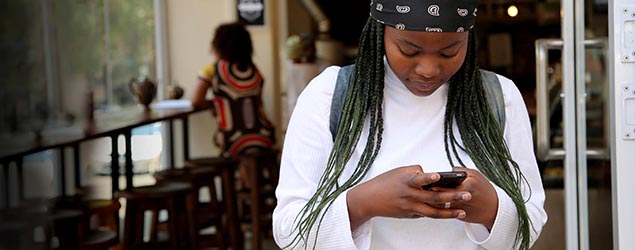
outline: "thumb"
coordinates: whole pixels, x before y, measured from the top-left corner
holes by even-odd
[[[440,175],[436,172],[430,173],[416,172],[416,174],[411,177],[410,181],[410,185],[414,187],[421,188],[421,187],[435,182],[439,180],[440,179]]]

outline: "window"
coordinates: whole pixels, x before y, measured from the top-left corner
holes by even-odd
[[[129,88],[129,82],[134,78],[146,76],[155,79],[154,27],[153,0],[130,1],[126,0],[108,0],[96,1],[74,0],[52,1],[54,6],[53,10],[59,60],[59,71],[63,90],[75,90],[79,89],[92,90],[97,109],[107,109],[136,104]],[[66,109],[76,106],[69,103],[63,103]],[[68,99],[63,91],[64,102]],[[81,110],[72,110],[76,113],[81,114]]]
[[[130,79],[146,76],[156,80],[155,63],[155,34],[154,0],[21,0],[17,1],[0,1],[0,70],[0,83],[2,87],[0,94],[0,141],[8,134],[10,139],[16,134],[30,136],[45,126],[64,126],[84,118],[88,92],[92,92],[95,109],[106,111],[137,104],[129,88]],[[152,157],[154,162],[160,153],[161,137],[157,123],[132,131],[134,144],[153,144],[153,148],[135,147],[135,161],[146,161]],[[98,156],[91,154],[90,165],[96,165],[109,160],[109,153],[108,143],[96,140],[99,145],[90,147]],[[25,159],[25,168],[33,161],[57,164],[53,153],[44,152]]]
[[[13,133],[27,128],[22,124],[34,124],[28,120],[42,119],[46,114],[47,108],[47,89],[43,57],[44,57],[42,22],[39,18],[42,14],[39,1],[3,1],[0,5],[0,14],[2,18],[0,22],[0,70],[0,83],[2,87],[0,94],[0,126],[0,132]]]
[[[99,1],[79,0],[24,0],[22,1],[3,1],[0,5],[0,13],[2,17],[0,37],[0,81],[4,89],[0,94],[2,104],[0,108],[0,131],[11,133],[35,129],[21,125],[30,123],[35,126],[53,118],[61,118],[67,120],[83,117],[87,92],[92,89],[95,108],[104,110],[136,104],[129,88],[130,79],[147,76],[155,80],[154,17],[154,0],[103,0]]]

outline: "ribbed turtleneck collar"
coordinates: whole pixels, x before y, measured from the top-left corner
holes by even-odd
[[[408,89],[406,87],[396,75],[392,69],[385,55],[384,57],[385,75],[385,84],[386,84],[385,88],[396,91],[405,98],[411,98],[419,100],[433,99],[442,98],[446,98],[448,89],[448,84],[446,83],[439,87],[434,93],[429,96],[420,97],[415,95]]]

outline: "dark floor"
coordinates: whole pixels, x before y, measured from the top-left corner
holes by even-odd
[[[110,192],[111,180],[109,176],[99,176],[95,175],[89,182],[93,188],[91,188],[92,194],[96,198],[110,198],[111,196]],[[154,178],[149,174],[138,174],[140,175],[135,175],[133,181],[135,186],[151,185],[155,183]],[[263,250],[274,250],[279,249],[272,238],[266,238],[263,242]],[[244,239],[245,237],[245,250],[251,249],[251,238],[249,233],[246,233]],[[120,210],[120,218],[123,220],[125,216],[125,201],[121,199],[122,207]],[[122,176],[120,183],[125,183],[125,178],[124,180]]]

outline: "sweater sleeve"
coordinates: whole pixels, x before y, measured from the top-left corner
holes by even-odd
[[[207,82],[211,82],[213,76],[215,71],[214,64],[207,64],[200,70],[198,74],[198,78]]]
[[[531,246],[535,242],[547,220],[547,216],[544,206],[545,195],[533,148],[532,130],[526,106],[519,91],[512,81],[506,78],[499,76],[504,95],[507,119],[505,125],[504,136],[512,157],[519,166],[521,171],[526,179],[526,183],[521,181],[523,198],[527,201],[525,205],[531,222],[530,231]],[[514,247],[518,225],[518,214],[514,203],[505,191],[495,186],[499,201],[497,215],[491,231],[487,230],[484,225],[466,223],[465,228],[468,236],[472,241],[486,249],[513,249],[519,246]]]
[[[276,191],[277,205],[273,214],[273,230],[275,240],[279,247],[286,247],[293,242],[298,233],[295,229],[295,219],[315,191],[326,165],[333,144],[329,128],[329,116],[331,99],[339,67],[330,67],[310,82],[300,95],[294,109],[286,132],[281,162],[280,178]],[[305,244],[310,249],[315,245],[317,249],[351,249],[366,248],[370,245],[369,228],[369,223],[363,225],[354,232],[351,231],[346,200],[346,192],[343,192],[333,203],[323,216],[310,231],[310,235],[306,242],[300,241],[298,245],[293,245],[293,248],[304,248]],[[316,240],[317,225],[320,225]]]

